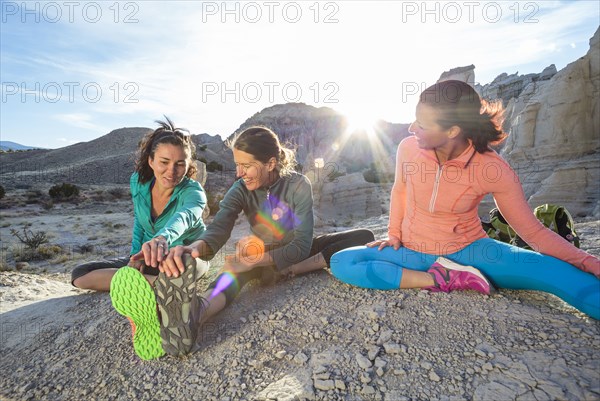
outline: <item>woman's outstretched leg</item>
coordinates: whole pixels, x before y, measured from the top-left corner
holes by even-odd
[[[488,238],[484,238],[476,241],[460,251],[446,256],[447,258],[463,265],[471,265],[482,271],[499,288],[537,290],[547,292],[555,295],[576,308],[596,319],[600,319],[600,280],[594,276],[556,258],[520,248]]]

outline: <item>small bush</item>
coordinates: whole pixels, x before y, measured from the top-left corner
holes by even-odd
[[[63,251],[61,247],[57,245],[41,245],[36,249],[32,249],[26,246],[14,247],[12,249],[12,253],[15,261],[20,262],[27,262],[35,260],[44,260],[51,259],[63,253]]]
[[[36,251],[34,257],[36,259],[44,259],[42,260],[50,259],[62,253],[62,251],[63,251],[61,247],[57,245],[41,245]]]
[[[94,250],[94,245],[90,244],[82,244],[84,245],[79,245],[77,250],[79,251],[77,252],[84,254],[88,253],[92,253]]]
[[[206,151],[207,147],[207,145],[200,145],[198,149],[201,151]]]
[[[0,199],[4,198],[5,194],[5,190],[3,186],[1,184],[0,187]]]
[[[75,198],[79,196],[79,188],[73,184],[63,183],[63,184],[54,186],[49,189],[49,194],[53,199],[57,199],[64,200]]]
[[[38,248],[39,246],[48,242],[48,239],[46,233],[42,231],[34,233],[30,230],[27,230],[24,226],[22,236],[17,230],[13,229],[10,230],[12,235],[18,239],[23,244],[28,248],[34,250]]]

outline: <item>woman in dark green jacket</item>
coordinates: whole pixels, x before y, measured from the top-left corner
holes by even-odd
[[[111,280],[117,270],[123,266],[128,265],[142,271],[151,284],[159,273],[157,266],[162,262],[170,246],[190,244],[204,232],[205,228],[202,218],[202,213],[206,203],[206,195],[201,185],[193,179],[197,172],[194,160],[195,146],[186,130],[175,128],[173,123],[167,117],[166,122],[158,121],[160,127],[145,136],[139,144],[135,171],[130,178],[130,185],[134,209],[134,220],[131,249],[129,256],[101,261],[90,262],[76,267],[72,273],[72,282],[75,287],[108,292]],[[208,263],[200,263],[200,268],[207,271]]]
[[[266,127],[250,127],[234,138],[232,146],[238,179],[227,192],[213,221],[194,243],[187,246],[175,246],[159,267],[161,273],[156,281],[156,303],[148,302],[140,316],[140,320],[154,321],[158,305],[162,343],[146,342],[147,349],[159,350],[159,345],[169,355],[182,355],[190,352],[195,344],[200,324],[226,307],[236,296],[244,285],[252,279],[275,275],[296,275],[327,267],[333,254],[339,250],[373,241],[373,233],[368,230],[355,230],[313,237],[313,200],[311,184],[306,177],[294,171],[295,163],[294,151],[282,147],[276,134]],[[195,282],[198,276],[198,265],[195,260],[212,258],[229,239],[236,220],[241,212],[245,214],[253,234],[237,242],[235,255],[226,256],[223,271],[200,298],[196,295]],[[147,292],[136,270],[119,272],[119,279],[115,278],[111,293]],[[162,352],[146,353],[148,358],[161,356]],[[153,322],[147,330],[157,332],[158,328]],[[133,280],[143,285],[139,289],[131,286]],[[143,296],[152,301],[152,293]]]

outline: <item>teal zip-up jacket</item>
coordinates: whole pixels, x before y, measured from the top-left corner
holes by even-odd
[[[181,183],[176,186],[170,199],[160,216],[153,222],[151,218],[151,185],[154,179],[144,183],[139,182],[139,176],[137,172],[130,177],[130,186],[134,209],[134,222],[130,255],[137,253],[141,250],[142,244],[158,236],[164,236],[169,246],[182,245],[187,245],[193,242],[204,232],[206,227],[202,218],[202,213],[207,203],[207,199],[203,187],[196,181],[185,177]]]
[[[215,254],[229,239],[237,217],[243,211],[251,227],[253,234],[262,239],[269,250],[276,266],[280,270],[306,259],[309,255],[312,243],[314,222],[312,188],[309,180],[303,175],[294,172],[289,176],[282,177],[268,188],[260,188],[250,192],[241,179],[237,180],[228,191],[220,203],[220,208],[213,221],[199,239],[204,240]]]

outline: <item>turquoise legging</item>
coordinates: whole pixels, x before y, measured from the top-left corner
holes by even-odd
[[[481,270],[498,288],[537,290],[554,294],[566,302],[595,319],[600,319],[600,279],[556,258],[520,248],[488,238],[484,238],[476,241],[460,251],[443,256],[460,264],[473,266]],[[390,246],[380,251],[375,248],[368,248],[363,246],[345,249],[333,255],[330,263],[332,273],[340,280],[359,287],[382,289],[386,290],[399,288],[402,275],[402,267],[413,270],[426,271],[439,255],[425,254],[402,247],[396,251]]]

